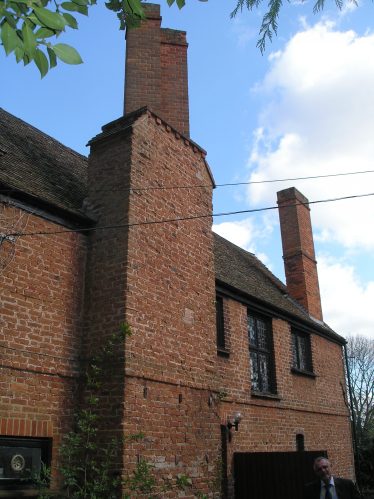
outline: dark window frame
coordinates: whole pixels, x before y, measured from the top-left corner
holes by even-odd
[[[25,437],[0,435],[0,454],[2,448],[7,449],[14,448],[14,452],[22,454],[22,449],[28,449],[31,451],[34,449],[40,450],[40,459],[41,457],[40,466],[42,463],[49,468],[51,467],[52,455],[52,444],[53,446],[52,438],[48,437]],[[30,475],[22,476],[23,477],[4,478],[0,480],[0,490],[22,490],[35,489],[36,486]],[[5,452],[2,456],[5,460]],[[21,448],[21,452],[17,451]]]
[[[268,395],[274,397],[277,393],[274,348],[273,341],[272,318],[255,313],[248,309],[247,310],[247,329],[249,353],[250,361],[251,391],[253,395]],[[255,326],[254,327],[256,344],[251,342],[250,327],[250,319],[254,320]],[[261,357],[266,359],[266,375],[262,377],[261,370]],[[264,327],[264,338],[261,340],[267,344],[263,345],[260,344],[259,336],[260,324]],[[258,379],[258,387],[254,387],[253,377],[252,375],[255,369],[256,370]],[[254,366],[253,361],[254,357],[256,357],[256,366]]]
[[[226,336],[225,327],[224,299],[222,295],[216,293],[216,337],[217,353],[224,356],[228,356],[229,352],[227,348]]]
[[[291,370],[296,374],[302,374],[314,377],[312,353],[311,342],[311,335],[296,328],[291,328],[291,346],[292,362],[292,366]]]

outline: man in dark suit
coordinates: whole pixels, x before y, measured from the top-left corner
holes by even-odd
[[[314,462],[313,468],[319,479],[306,485],[305,490],[304,499],[360,499],[360,494],[352,481],[345,479],[332,477],[331,465],[328,459],[324,457],[317,457]]]

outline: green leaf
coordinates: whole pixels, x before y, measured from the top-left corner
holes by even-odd
[[[34,7],[34,11],[37,17],[42,24],[47,27],[56,30],[63,30],[66,25],[66,21],[63,16],[56,12],[51,12],[50,10],[40,7]]]
[[[18,37],[16,31],[13,27],[12,27],[6,22],[2,25],[1,30],[1,40],[3,44],[6,55],[8,55],[14,50],[15,50],[18,45]]]
[[[70,27],[74,29],[78,29],[78,23],[75,17],[70,14],[66,13],[64,13],[63,16],[65,19],[67,23]]]
[[[85,5],[80,5],[76,3],[72,2],[63,2],[61,5],[61,7],[65,10],[73,12],[78,12],[83,15],[88,15],[88,7]]]
[[[9,25],[15,29],[17,28],[17,22],[12,15],[8,12],[4,12],[4,16],[6,19]]]
[[[40,25],[40,22],[36,16],[35,13],[32,12],[32,13],[27,16],[27,17],[35,26]]]
[[[185,6],[185,0],[176,0],[178,8],[181,9]]]
[[[106,8],[108,9],[116,12],[120,10],[121,8],[121,2],[118,0],[110,0],[109,2],[105,3]]]
[[[49,67],[48,59],[47,58],[43,52],[39,49],[37,49],[36,52],[34,59],[35,63],[39,70],[42,78],[47,74]]]
[[[89,0],[73,0],[73,2],[79,5],[87,6],[89,4]]]
[[[59,59],[68,64],[80,64],[83,62],[79,54],[76,50],[76,49],[66,44],[59,43],[61,44],[56,44],[53,48],[54,52]]]
[[[42,27],[35,32],[35,35],[37,39],[42,38],[48,38],[54,36],[56,33],[56,31],[48,29],[49,28]]]
[[[9,2],[9,6],[17,15],[21,15],[22,14],[21,5],[13,2]]]
[[[36,50],[37,42],[34,34],[27,22],[24,22],[24,23],[22,27],[22,36],[24,44],[24,49],[25,53],[28,57],[30,60],[29,62],[34,58]]]
[[[47,52],[48,52],[50,68],[52,69],[52,68],[56,67],[57,63],[57,60],[56,55],[51,47],[47,47]]]
[[[77,5],[77,11],[81,14],[87,16],[88,14],[88,7],[83,5]]]
[[[76,4],[72,2],[63,2],[62,1],[61,6],[64,10],[75,12],[79,12],[78,11],[79,6]]]
[[[175,0],[167,0],[168,5],[169,7],[173,4]]]
[[[22,59],[24,63],[24,66],[28,65],[31,61],[31,60],[28,56],[27,54],[24,54]]]
[[[142,19],[146,18],[145,17],[144,11],[141,4],[140,0],[124,0],[125,11],[129,13],[130,14],[135,15]]]
[[[20,46],[16,48],[15,51],[16,62],[18,63],[22,60],[24,56],[24,52],[23,47]]]

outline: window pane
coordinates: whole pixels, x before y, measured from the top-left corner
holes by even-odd
[[[276,387],[274,362],[272,340],[272,335],[271,320],[261,316],[251,316],[248,309],[248,334],[251,369],[252,391],[257,392],[272,393],[276,393]]]
[[[298,341],[299,349],[298,347],[299,355],[299,368],[302,370],[306,370],[308,369],[307,354],[308,356],[307,349],[308,345],[307,344],[307,338],[304,336],[300,336],[298,337]]]
[[[312,362],[311,349],[310,336],[302,332],[296,331],[292,331],[292,366],[302,371],[306,371],[313,372]]]
[[[266,350],[268,349],[267,344],[267,337],[266,324],[263,320],[257,319],[257,323],[258,343],[258,348]]]
[[[298,362],[298,357],[297,350],[298,348],[297,335],[293,333],[292,336],[292,365],[297,368],[299,367]]]
[[[225,348],[225,340],[224,321],[223,298],[217,295],[216,300],[216,323],[217,343],[217,347],[221,348]]]
[[[261,391],[266,392],[270,392],[270,387],[269,370],[268,355],[266,354],[259,354],[259,367],[261,383],[262,387],[261,386]]]
[[[251,376],[252,390],[255,391],[260,391],[259,378],[258,364],[257,353],[251,351],[250,356],[251,372]]]
[[[249,342],[251,346],[257,346],[256,333],[255,320],[253,317],[249,316],[248,317],[248,330]]]

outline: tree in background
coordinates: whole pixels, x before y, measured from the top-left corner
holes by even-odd
[[[50,69],[56,66],[58,59],[69,64],[79,64],[83,62],[75,48],[63,43],[53,43],[67,28],[78,29],[77,14],[88,16],[89,8],[96,4],[98,0],[0,0],[0,39],[6,55],[14,54],[17,63],[22,62],[26,65],[32,62],[38,67],[42,78]],[[126,29],[134,27],[144,18],[144,12],[140,0],[110,0],[104,5],[118,16],[120,29]],[[273,34],[277,32],[279,15],[282,5],[282,0],[269,0],[267,10],[262,20],[257,45],[263,54],[267,40],[271,41]],[[233,17],[244,8],[251,10],[259,8],[264,0],[236,0],[236,5],[230,16]],[[315,14],[323,8],[325,0],[316,0],[313,10]],[[185,0],[166,0],[169,6],[175,4],[181,9],[185,4]],[[343,5],[343,0],[334,0],[340,10]],[[357,0],[348,0],[355,4]]]
[[[357,451],[357,477],[362,487],[366,489],[374,491],[374,339],[367,338],[362,336],[351,336],[348,340],[347,349],[348,365],[350,376],[351,390],[350,399],[351,397],[352,416],[355,427]]]

